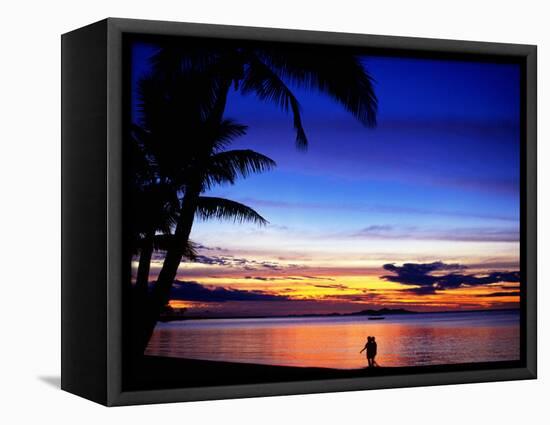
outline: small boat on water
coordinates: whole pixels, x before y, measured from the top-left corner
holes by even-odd
[[[368,317],[368,320],[383,320],[386,318],[384,317]]]

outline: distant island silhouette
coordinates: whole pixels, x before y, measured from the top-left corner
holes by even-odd
[[[375,317],[399,315],[445,314],[460,313],[490,312],[507,311],[514,311],[519,310],[514,308],[498,309],[455,310],[443,311],[416,311],[399,308],[394,309],[388,308],[382,308],[380,309],[367,309],[349,313],[337,313],[337,312],[322,314],[276,315],[268,316],[264,315],[260,316],[211,316],[205,315],[201,316],[187,315],[173,311],[164,313],[160,318],[160,322],[187,320],[225,319],[247,319],[292,318],[325,317],[343,317],[364,316]]]
[[[357,315],[378,316],[389,315],[412,314],[418,314],[419,312],[403,309],[401,308],[397,309],[383,308],[378,310],[372,309],[368,309],[348,314],[347,315],[355,316]]]

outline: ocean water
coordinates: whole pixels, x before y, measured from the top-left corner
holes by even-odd
[[[353,369],[367,366],[365,354],[359,354],[369,336],[375,336],[378,346],[377,363],[381,366],[413,366],[515,360],[520,359],[520,319],[518,311],[495,311],[489,312],[437,313],[386,316],[384,320],[369,320],[364,316],[297,318],[227,319],[190,320],[158,323],[145,354],[195,359],[279,365]]]

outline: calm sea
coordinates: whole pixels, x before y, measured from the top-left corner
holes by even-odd
[[[184,358],[279,365],[325,367],[347,369],[366,367],[365,355],[359,353],[369,335],[375,336],[378,346],[377,362],[382,366],[412,366],[514,360],[520,360],[520,320],[518,311],[495,311],[491,312],[446,313],[417,314],[388,316],[383,320],[372,321],[365,317],[273,318],[253,319],[219,319],[178,321],[158,324],[146,354]]]

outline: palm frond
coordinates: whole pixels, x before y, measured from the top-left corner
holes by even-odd
[[[265,225],[268,223],[261,215],[251,208],[243,204],[223,198],[202,196],[198,198],[196,214],[198,218],[206,220],[212,219],[229,220],[240,223],[247,222],[251,222],[260,225]]]
[[[130,207],[133,212],[131,223],[131,228],[134,235],[133,239],[144,237],[152,232],[160,232],[168,235],[175,226],[179,215],[179,201],[176,190],[169,184],[150,182],[139,185],[133,184],[130,199]]]
[[[254,173],[259,173],[272,170],[276,165],[275,161],[264,155],[248,149],[242,150],[234,150],[219,152],[209,157],[205,175],[204,184],[205,188],[210,188],[213,184],[228,183],[233,184],[239,176],[245,178]]]
[[[187,242],[184,248],[184,257],[192,261],[196,260],[198,254],[197,252],[198,246],[199,245],[190,240],[187,240]]]
[[[143,138],[141,127],[133,125],[132,128],[130,142],[128,145],[128,157],[130,158],[131,168],[133,171],[133,177],[135,187],[139,187],[153,179],[155,174],[155,168],[154,159],[148,155],[146,146],[143,142]]]
[[[292,92],[286,85],[283,80],[252,53],[247,57],[248,61],[248,66],[244,76],[241,90],[244,94],[253,93],[257,95],[260,100],[275,103],[286,112],[291,111],[293,116],[293,123],[296,134],[296,146],[303,150],[307,149],[308,141],[302,124],[300,106],[298,101]]]
[[[246,133],[248,126],[240,124],[233,120],[229,119],[225,119],[218,125],[217,125],[212,135],[213,143],[213,147],[214,151],[219,151],[227,146],[236,138],[244,136]]]
[[[172,249],[177,242],[176,236],[172,235],[156,235],[154,239],[154,244],[155,250],[166,251]],[[195,260],[197,256],[197,244],[196,244],[190,240],[187,240],[183,247],[183,255],[190,260]]]
[[[340,103],[361,122],[368,126],[375,126],[378,103],[374,88],[374,81],[361,62],[360,57],[344,52],[329,52],[325,49],[309,46],[285,47],[285,49],[265,47],[256,50],[256,54],[261,58],[263,62],[284,80],[292,84],[310,89],[315,89],[332,97]]]
[[[155,251],[167,251],[171,249],[175,246],[177,240],[174,235],[170,234],[164,234],[162,235],[156,235],[150,240],[143,238],[138,241],[138,248],[142,248],[151,243]],[[189,259],[192,260],[196,259],[197,255],[198,244],[197,244],[190,240],[188,240],[184,246],[184,256]]]

